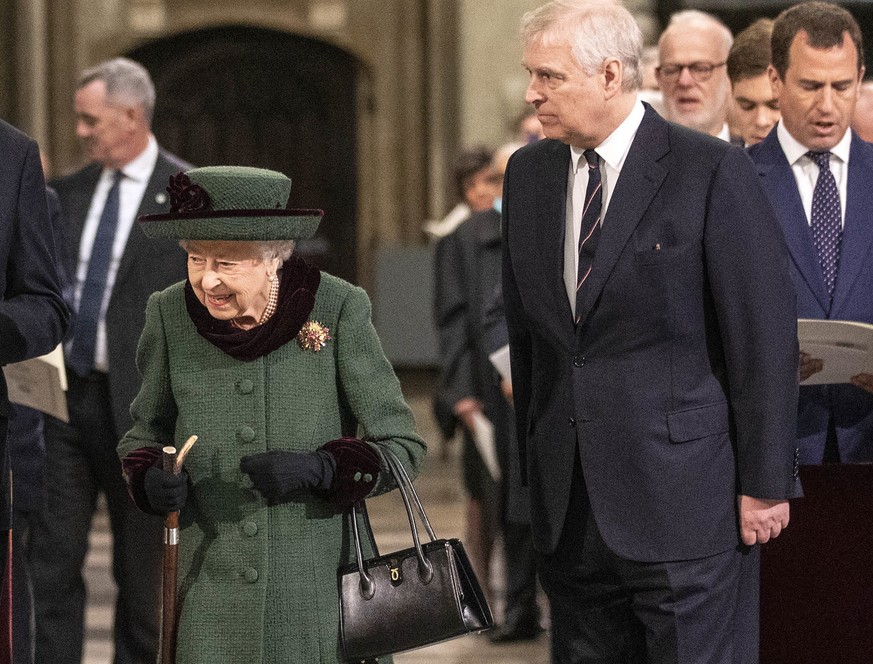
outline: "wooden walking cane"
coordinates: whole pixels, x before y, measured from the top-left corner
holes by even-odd
[[[165,519],[163,562],[161,664],[175,664],[177,620],[177,589],[179,526],[179,511],[168,512]],[[184,460],[197,439],[197,435],[191,435],[177,454],[176,447],[169,446],[163,447],[162,467],[164,471],[177,475],[181,473]]]

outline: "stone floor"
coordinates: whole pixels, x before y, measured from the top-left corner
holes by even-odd
[[[431,415],[430,398],[434,376],[427,372],[401,372],[401,380],[405,394],[416,415],[419,430],[431,447],[423,472],[415,483],[426,509],[438,537],[461,537],[463,527],[463,506],[456,444],[442,449]],[[97,515],[92,533],[86,573],[89,591],[86,621],[86,643],[83,664],[110,664],[112,655],[111,640],[112,607],[116,593],[110,576],[111,544],[105,511]],[[533,664],[548,664],[547,634],[543,633],[538,640],[521,644],[494,646],[482,635],[470,636],[394,657],[396,664]],[[383,551],[409,546],[410,541],[407,522],[398,516],[402,504],[396,495],[389,495],[372,501],[369,510],[376,536]],[[499,598],[501,587],[494,587],[494,595]],[[494,609],[498,616],[501,608],[498,600]]]

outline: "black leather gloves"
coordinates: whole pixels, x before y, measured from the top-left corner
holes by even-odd
[[[164,515],[171,512],[180,510],[187,500],[187,488],[188,474],[184,470],[178,476],[165,472],[157,465],[153,465],[145,472],[143,486],[149,505],[154,512]]]
[[[305,489],[327,492],[332,488],[336,471],[336,463],[332,454],[323,450],[307,453],[303,453],[280,450],[274,450],[242,457],[239,469],[250,476],[255,488],[266,498],[271,501],[279,500],[297,491]]]

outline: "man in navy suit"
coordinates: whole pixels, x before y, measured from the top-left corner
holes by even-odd
[[[0,169],[0,277],[0,366],[48,353],[60,342],[67,328],[69,314],[63,301],[57,272],[56,255],[46,198],[46,192],[36,142],[0,120],[0,153],[4,157]],[[7,434],[12,408],[8,401],[5,379],[0,371],[0,500],[0,559],[3,571],[3,588],[7,593],[8,530],[13,527],[9,477],[11,443],[7,446]],[[0,639],[0,660],[9,661],[12,654],[9,638],[12,633],[10,625],[4,625]],[[13,595],[13,619],[17,626],[28,619],[29,606],[19,606],[18,595]],[[35,447],[18,451],[35,456],[39,455],[36,441],[27,440]],[[16,499],[20,497],[16,478]]]
[[[638,100],[642,36],[628,11],[614,4],[551,2],[523,18],[524,62],[531,75],[526,98],[537,108],[547,139],[518,150],[508,162],[503,203],[504,287],[522,472],[530,487],[533,531],[542,583],[551,603],[554,662],[599,661],[732,663],[739,622],[735,620],[743,544],[750,545],[777,537],[788,521],[788,499],[799,492],[795,463],[796,323],[784,241],[750,161],[741,150],[715,138],[666,122]]]
[[[791,274],[797,297],[797,311],[800,318],[849,320],[873,323],[873,195],[869,194],[873,176],[873,147],[849,131],[864,72],[863,44],[859,26],[848,11],[831,3],[815,2],[793,6],[779,15],[773,28],[770,79],[783,118],[765,140],[749,150],[784,233],[791,258]],[[862,374],[853,379],[854,385],[801,386],[798,413],[798,442],[801,463],[873,461],[873,376]],[[800,376],[801,382],[821,368],[821,361],[801,352]],[[821,233],[818,229],[826,226],[829,220],[818,212],[820,200],[829,200],[834,229]]]

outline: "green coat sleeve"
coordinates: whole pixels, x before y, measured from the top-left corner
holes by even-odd
[[[371,319],[371,307],[369,299],[362,289],[354,288],[344,302],[338,319],[336,333],[338,373],[341,388],[349,406],[361,429],[360,436],[378,448],[388,447],[395,453],[413,478],[418,474],[426,452],[426,445],[416,432],[414,418],[402,395],[399,382],[383,351]],[[370,495],[378,495],[396,487],[383,465],[379,480]]]

